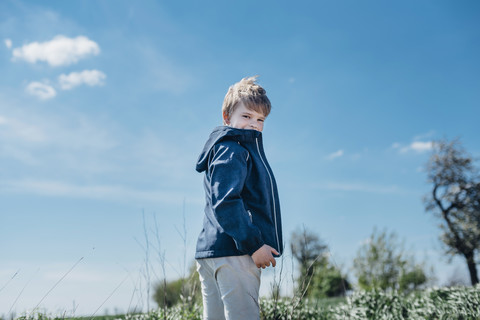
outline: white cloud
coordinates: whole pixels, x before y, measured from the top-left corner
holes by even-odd
[[[37,42],[33,42],[13,50],[13,59],[25,60],[30,63],[35,63],[38,61],[43,61],[52,66],[58,66],[69,65],[77,62],[81,59],[91,55],[97,55],[100,53],[100,49],[97,43],[84,36],[79,36],[75,38],[69,38],[61,35],[58,35],[51,40],[41,43]]]
[[[335,152],[330,154],[326,157],[328,160],[332,160],[339,157],[343,156],[344,152],[343,150],[339,150]]]
[[[421,153],[429,151],[433,148],[433,142],[431,141],[415,141],[410,144],[410,145],[402,147],[400,143],[394,143],[391,148],[398,149],[400,153],[406,153],[410,151],[415,151],[413,152]]]
[[[431,150],[433,147],[433,142],[431,141],[424,142],[420,141],[415,141],[408,147],[412,150],[419,152],[423,152]]]
[[[11,39],[5,39],[4,42],[7,48],[10,49],[11,49],[12,45],[12,43]]]
[[[59,77],[59,82],[61,89],[65,90],[69,90],[77,86],[84,84],[91,86],[99,86],[104,84],[104,80],[106,79],[106,75],[102,72],[97,70],[85,70],[81,72],[73,72],[67,75],[62,73]]]
[[[56,96],[56,91],[54,88],[47,84],[40,82],[32,82],[26,86],[26,92],[39,98],[40,99],[45,100],[50,99]]]

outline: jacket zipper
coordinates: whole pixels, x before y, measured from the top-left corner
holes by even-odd
[[[276,215],[276,209],[275,198],[273,180],[269,170],[261,154],[258,141],[258,138],[256,138],[256,142],[257,150],[259,154],[261,160],[268,174],[270,180],[272,195],[273,202],[274,220],[276,236],[277,243],[277,247],[281,255],[281,248],[279,242],[278,231]]]
[[[250,218],[251,223],[253,223],[253,218],[250,210],[247,210],[248,214]]]

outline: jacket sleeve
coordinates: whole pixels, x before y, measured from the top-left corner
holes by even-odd
[[[251,255],[264,244],[260,230],[253,224],[244,204],[241,194],[247,177],[247,167],[248,151],[234,141],[227,141],[215,146],[212,151],[213,153],[209,163],[210,184],[212,201],[212,208],[215,216],[221,228],[234,240],[238,250],[247,254]]]

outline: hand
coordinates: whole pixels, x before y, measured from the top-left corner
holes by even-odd
[[[265,269],[266,267],[270,266],[270,262],[274,268],[276,265],[276,261],[272,254],[279,255],[279,254],[275,249],[268,245],[265,244],[252,254],[252,258],[257,267]]]

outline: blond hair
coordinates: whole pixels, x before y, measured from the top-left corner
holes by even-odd
[[[256,83],[256,81],[258,76],[244,78],[240,81],[229,87],[227,94],[226,93],[222,107],[222,113],[228,117],[234,112],[239,103],[243,103],[245,107],[256,112],[261,113],[266,117],[267,117],[271,109],[271,104],[266,94],[266,90]]]

